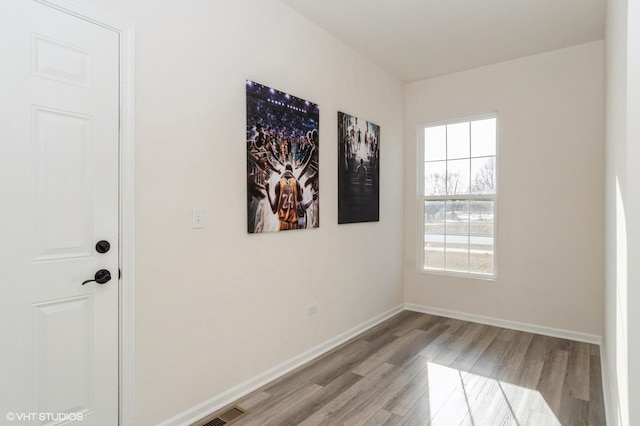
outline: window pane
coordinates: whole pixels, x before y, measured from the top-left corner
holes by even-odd
[[[425,201],[424,204],[425,226],[425,234],[444,234],[445,230],[445,201]]]
[[[444,270],[444,243],[445,221],[445,201],[424,201],[424,221],[425,225],[424,234],[424,267],[431,269]]]
[[[469,122],[447,125],[447,159],[452,160],[450,159],[469,158],[470,156],[470,127]]]
[[[446,126],[437,126],[424,129],[424,151],[425,161],[446,160]]]
[[[470,260],[469,271],[474,273],[493,274],[494,270],[493,264],[494,260],[494,201],[470,201]]]
[[[496,155],[496,121],[495,117],[490,119],[480,120],[471,122],[471,157],[486,156],[492,156]]]
[[[484,157],[484,158],[471,159],[471,192],[474,194],[496,194],[496,189],[495,183],[496,181],[496,161],[495,157]]]
[[[431,195],[442,195],[446,194],[446,161],[437,161],[435,162],[426,162],[424,165],[425,182],[424,191],[424,195],[428,196]]]
[[[469,258],[470,262],[469,271],[470,273],[481,274],[493,275],[494,271],[493,260],[493,247],[491,247],[491,250],[477,250],[472,248],[470,252]]]
[[[461,237],[459,237],[460,241],[456,242],[450,242],[448,236],[446,245],[445,256],[446,262],[444,270],[458,272],[469,272],[469,252],[468,250],[469,246],[468,242],[463,241]]]
[[[494,201],[486,201],[472,200],[470,203],[470,210],[469,214],[470,224],[470,236],[489,237],[493,235]]]
[[[424,267],[426,268],[438,270],[444,270],[444,236],[441,235],[425,234],[424,255]]]
[[[446,201],[446,207],[445,230],[448,236],[449,235],[469,236],[469,201],[465,200],[453,200],[451,201]]]
[[[462,160],[447,161],[447,194],[451,195],[458,194],[469,194],[470,190],[470,159],[466,159]]]
[[[436,270],[444,270],[444,236],[439,236],[429,235],[425,241],[424,254],[424,268]],[[440,241],[433,241],[437,239]]]
[[[446,211],[445,228],[446,232],[445,253],[445,269],[451,271],[461,271],[468,272],[469,228],[469,201],[463,200],[453,200],[451,201],[446,201]]]

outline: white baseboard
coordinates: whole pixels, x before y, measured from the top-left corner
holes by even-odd
[[[215,412],[241,398],[253,391],[286,374],[304,364],[324,354],[343,343],[380,323],[403,310],[404,306],[400,305],[377,316],[317,346],[304,353],[289,360],[237,386],[159,424],[159,426],[182,426],[189,425]]]
[[[602,344],[602,336],[572,331],[507,320],[479,315],[413,304],[405,304],[405,309],[412,311],[440,316],[472,322],[527,332],[548,336],[561,338],[576,341],[598,345]]]

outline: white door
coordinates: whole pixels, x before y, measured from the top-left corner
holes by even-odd
[[[31,0],[0,0],[0,359],[0,424],[58,424],[68,420],[83,420],[76,424],[113,426],[118,424],[118,181],[119,35],[110,30]],[[110,271],[112,279],[104,284],[82,282],[93,278],[98,270]],[[101,240],[108,241],[111,248],[100,254],[95,246]]]

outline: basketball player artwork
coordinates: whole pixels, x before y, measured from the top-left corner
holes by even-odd
[[[319,227],[319,106],[313,103],[276,90],[252,81],[246,81],[247,118],[247,177],[248,233],[260,233],[313,228]]]
[[[338,224],[379,221],[379,175],[380,127],[375,124],[338,111]]]

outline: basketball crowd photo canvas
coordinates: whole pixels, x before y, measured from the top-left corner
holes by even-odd
[[[248,233],[258,233],[315,228],[319,227],[319,109],[318,105],[252,81],[246,80],[247,132],[247,179]]]
[[[372,222],[379,221],[379,198],[380,126],[345,113],[338,112],[338,224],[365,222]]]

